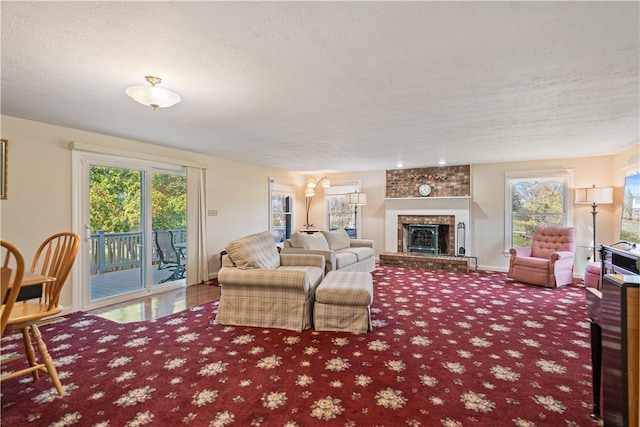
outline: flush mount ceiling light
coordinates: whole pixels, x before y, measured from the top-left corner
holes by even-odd
[[[152,86],[133,86],[126,89],[126,94],[139,103],[150,107],[154,109],[170,107],[180,102],[181,100],[180,96],[170,91],[169,91],[156,86],[162,82],[161,78],[153,76],[145,76],[145,78]]]

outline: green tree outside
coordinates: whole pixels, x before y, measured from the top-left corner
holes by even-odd
[[[564,216],[565,193],[563,183],[555,181],[546,181],[544,182],[522,182],[512,186],[512,206],[513,246],[518,247],[530,246],[533,233],[536,226],[564,225]]]
[[[154,173],[152,176],[152,227],[154,230],[158,229],[169,230],[179,227],[186,228],[186,202],[187,184],[185,176]]]
[[[141,172],[137,170],[92,165],[90,169],[90,222],[91,232],[95,233],[99,230],[109,233],[140,231],[141,177]],[[152,173],[152,229],[172,229],[178,227],[186,227],[186,176]]]

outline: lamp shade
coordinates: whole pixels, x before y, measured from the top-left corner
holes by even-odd
[[[317,183],[316,179],[313,177],[308,177],[306,181],[306,187],[307,187],[312,189],[316,187]]]
[[[306,187],[314,189],[319,183],[324,188],[328,188],[331,186],[330,181],[330,179],[325,176],[324,176],[318,180],[315,179],[317,178],[312,177],[308,177],[306,180]]]
[[[367,195],[364,193],[354,192],[356,193],[348,193],[346,196],[346,200],[347,204],[356,205],[366,205],[367,203]]]
[[[126,89],[125,93],[137,102],[150,107],[154,109],[170,107],[180,102],[181,100],[180,96],[170,91],[158,87],[157,84],[161,83],[161,79],[153,76],[145,76],[146,79],[152,86],[132,86]]]
[[[613,187],[595,187],[595,185],[591,187],[581,188],[577,188],[575,191],[575,204],[592,204],[596,205],[603,204],[609,204],[613,203]]]
[[[305,188],[305,197],[313,197],[315,196],[315,192],[313,188]]]

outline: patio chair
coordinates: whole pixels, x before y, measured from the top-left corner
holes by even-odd
[[[161,283],[181,279],[185,277],[186,263],[186,259],[182,251],[177,249],[174,244],[174,240],[173,233],[168,230],[155,230],[155,240],[157,252],[159,259],[158,270],[165,269],[173,274],[168,277],[159,282]]]
[[[0,272],[1,280],[1,294],[3,299],[1,316],[1,328],[0,337],[4,332],[13,306],[19,293],[24,271],[24,259],[22,254],[18,248],[13,244],[5,240],[0,240],[0,244],[2,251],[2,255],[3,263]]]
[[[25,349],[25,353],[2,360],[2,364],[9,363],[22,358],[27,358],[30,367],[20,370],[14,371],[2,377],[1,382],[21,375],[31,373],[36,381],[39,377],[39,373],[43,372],[49,375],[59,395],[64,395],[64,390],[59,379],[53,360],[49,353],[45,342],[37,325],[43,319],[59,314],[63,309],[59,302],[60,293],[76,258],[79,245],[79,236],[72,232],[63,232],[52,235],[43,242],[37,250],[32,263],[31,272],[55,278],[55,280],[45,283],[42,297],[38,299],[26,300],[14,304],[7,322],[7,330],[21,330]],[[37,360],[31,339],[31,335],[35,339],[41,360]]]

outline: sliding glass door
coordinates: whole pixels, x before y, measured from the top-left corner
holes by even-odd
[[[147,239],[145,235],[144,224],[145,207],[143,193],[145,182],[145,172],[141,170],[93,163],[88,165],[89,203],[89,227],[87,231],[90,236],[88,248],[89,252],[89,302],[115,297],[124,294],[139,291],[145,288],[145,259],[144,243]]]
[[[186,273],[186,247],[187,241],[186,224],[186,207],[187,181],[184,171],[172,172],[156,170],[152,172],[151,187],[152,243],[152,286],[159,286],[169,282],[180,280],[184,281]]]
[[[93,308],[185,285],[186,257],[186,174],[182,167],[119,158],[105,155],[85,154],[81,161],[82,188],[81,215],[85,233],[86,251],[81,258],[84,288],[80,290],[82,295],[81,309]]]

